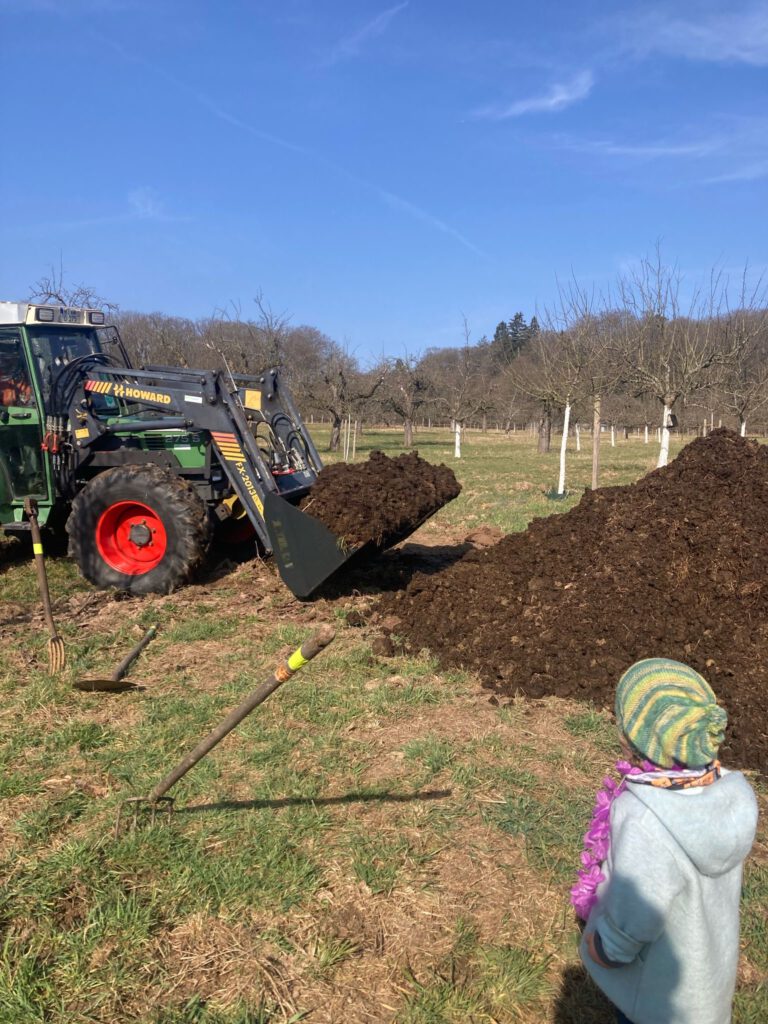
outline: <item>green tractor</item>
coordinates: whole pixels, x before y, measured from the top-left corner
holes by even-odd
[[[116,328],[108,325],[102,310],[0,301],[0,528],[8,533],[26,531],[25,500],[35,501],[42,526],[65,522],[70,552],[86,578],[100,588],[116,588],[138,594],[169,591],[190,579],[206,554],[216,524],[224,524],[235,535],[254,537],[264,552],[273,554],[284,582],[297,596],[306,597],[355,554],[327,528],[297,507],[315,483],[323,464],[277,368],[258,376],[160,366],[132,367]]]

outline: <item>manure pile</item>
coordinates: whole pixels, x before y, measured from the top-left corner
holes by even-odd
[[[672,463],[631,485],[586,492],[579,505],[567,513],[533,521],[525,533],[509,535],[492,547],[471,552],[440,575],[416,575],[404,591],[381,598],[377,613],[400,620],[391,627],[413,649],[428,647],[445,667],[462,666],[478,671],[486,686],[505,696],[519,692],[535,698],[551,695],[587,700],[612,708],[616,682],[625,668],[642,657],[662,656],[684,661],[705,675],[728,710],[730,719],[724,760],[768,774],[768,449],[724,429],[689,444]]]
[[[375,450],[366,462],[355,464],[337,463],[323,468],[310,494],[300,505],[301,509],[323,523],[351,548],[370,542],[385,546],[410,533],[423,521],[460,493],[461,488],[452,470],[444,465],[434,465],[421,458],[414,452],[391,458]]]

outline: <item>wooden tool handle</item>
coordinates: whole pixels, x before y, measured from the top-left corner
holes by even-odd
[[[154,637],[158,629],[153,624],[139,642],[128,653],[112,675],[112,680],[116,682],[123,678],[129,667]]]

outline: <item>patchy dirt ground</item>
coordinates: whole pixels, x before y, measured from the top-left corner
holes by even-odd
[[[391,458],[375,450],[367,461],[355,464],[339,463],[324,467],[311,493],[299,507],[319,520],[351,547],[371,543],[380,546],[386,546],[407,535],[424,520],[460,493],[461,488],[452,470],[444,465],[434,465],[419,457],[417,452],[407,453]]]
[[[631,485],[587,492],[579,505],[566,514],[535,521],[525,533],[509,535],[491,547],[473,550],[438,574],[415,574],[404,590],[383,595],[376,608],[388,631],[404,637],[410,649],[430,648],[444,665],[477,669],[487,686],[501,694],[557,695],[611,706],[617,677],[636,659],[661,655],[687,662],[707,677],[730,713],[730,729],[724,755],[730,762],[768,774],[768,715],[765,698],[768,657],[768,449],[724,429],[689,444],[671,464]]]

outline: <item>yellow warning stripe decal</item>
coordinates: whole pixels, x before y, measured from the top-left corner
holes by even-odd
[[[232,433],[216,432],[212,431],[211,436],[226,460],[235,462],[244,460],[244,454],[234,434]]]
[[[308,663],[308,659],[304,658],[299,647],[288,659],[288,666],[292,672],[296,672],[301,668]]]
[[[110,392],[113,386],[113,382],[91,380],[87,380],[84,384],[84,389],[94,392],[104,394]]]

